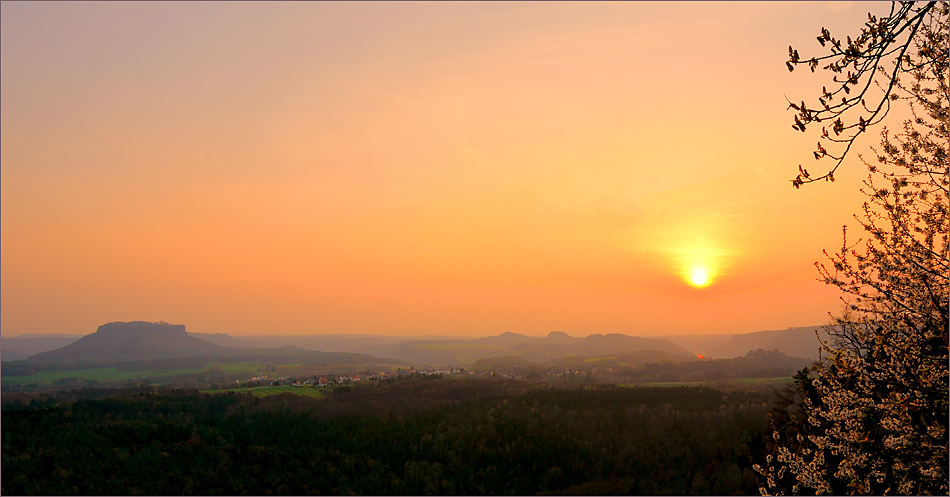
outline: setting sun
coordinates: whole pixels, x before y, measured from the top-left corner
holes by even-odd
[[[711,283],[711,277],[710,273],[708,269],[703,267],[697,267],[693,268],[689,276],[689,283],[694,286],[700,288],[707,286]]]
[[[735,262],[737,251],[718,240],[717,231],[725,231],[728,227],[720,226],[716,229],[712,229],[709,222],[705,230],[699,227],[697,223],[688,222],[667,232],[668,236],[666,240],[658,237],[658,243],[666,246],[660,249],[666,252],[672,272],[689,285],[696,288],[703,288],[711,285],[716,277],[725,273]]]

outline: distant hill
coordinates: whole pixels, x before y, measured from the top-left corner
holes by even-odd
[[[384,358],[392,345],[410,341],[441,340],[456,340],[470,337],[436,336],[402,336],[351,334],[315,334],[313,335],[258,335],[235,337],[228,337],[234,340],[240,340],[249,344],[253,347],[273,347],[285,345],[300,347],[309,350],[317,350],[327,352],[346,352],[367,354]],[[196,337],[204,339],[202,336],[195,334]],[[214,342],[224,346],[224,343]]]
[[[74,360],[129,360],[201,357],[228,355],[224,347],[195,337],[189,336],[184,325],[175,325],[163,322],[155,323],[140,321],[132,322],[114,322],[99,326],[96,332],[85,336],[66,346],[58,349],[40,353],[28,358],[32,361]]]
[[[585,338],[581,344],[581,355],[594,356],[646,350],[656,350],[684,356],[693,356],[693,353],[667,339],[647,338],[617,334],[609,334],[605,335],[595,334]]]
[[[253,343],[231,337],[225,334],[188,333],[183,325],[175,325],[162,322],[156,323],[136,321],[110,323],[100,326],[95,333],[82,337],[61,348],[36,354],[26,358],[32,362],[65,361],[77,362],[134,361],[188,358],[241,357],[264,359],[274,357],[291,357],[309,358],[322,353],[291,345],[260,347]],[[361,354],[341,354],[353,358],[357,362],[364,361],[356,357],[372,357]]]
[[[640,351],[659,351],[669,354],[690,358],[695,357],[690,351],[666,339],[636,337],[622,334],[595,334],[582,338],[571,337],[562,333],[557,334],[551,333],[548,337],[522,343],[511,348],[510,352],[514,355],[526,358],[535,362],[541,362],[571,356],[595,357],[610,356]]]
[[[499,335],[469,340],[428,340],[410,341],[377,348],[376,355],[420,363],[436,365],[471,365],[482,359],[505,356],[519,357],[538,364],[553,359],[575,356],[593,357],[600,356],[612,356],[640,351],[657,351],[687,359],[696,357],[693,353],[667,339],[635,337],[622,334],[592,335],[583,338],[573,337],[561,332],[552,332],[546,337],[534,337],[508,332]]]
[[[0,350],[0,361],[8,361],[26,359],[27,355],[18,351],[11,350],[4,348]]]
[[[198,339],[225,347],[238,348],[252,348],[259,347],[259,345],[247,340],[239,339],[223,333],[205,333],[187,332],[187,335]]]
[[[778,350],[787,355],[817,360],[820,344],[816,331],[820,332],[823,339],[827,340],[828,336],[819,325],[809,327],[794,327],[783,330],[772,330],[741,334],[693,335],[681,335],[664,337],[671,341],[696,353],[709,358],[732,358],[741,357],[750,351],[758,349],[771,350]]]
[[[502,356],[475,360],[471,368],[481,371],[488,371],[505,372],[511,370],[517,371],[521,369],[533,366],[544,368],[570,369],[606,368],[641,367],[647,364],[673,365],[691,362],[702,361],[694,355],[685,355],[656,350],[640,350],[623,354],[616,354],[596,356],[573,355],[549,359],[539,364],[519,356]],[[803,360],[795,358],[795,365]]]
[[[540,363],[550,359],[574,355],[599,356],[610,346],[598,347],[598,339],[602,345],[611,343],[613,335],[596,335],[580,348],[589,337],[574,337],[562,331],[552,331],[547,336],[537,337],[508,332],[493,336],[478,338],[451,336],[406,336],[337,334],[280,336],[276,335],[265,335],[233,337],[226,336],[193,334],[191,335],[227,347],[271,347],[290,345],[312,350],[369,354],[378,357],[398,358],[419,365],[470,365],[479,358],[514,355]],[[820,326],[810,326],[739,334],[678,335],[631,337],[641,342],[618,343],[622,347],[617,350],[607,350],[606,354],[614,355],[635,351],[622,349],[626,347],[642,350],[661,350],[675,354],[702,355],[708,358],[729,358],[742,357],[752,349],[777,350],[789,355],[817,360],[818,356],[818,341],[814,333]],[[10,346],[10,350],[23,351],[19,347]],[[655,340],[652,344],[643,340]]]
[[[778,350],[790,356],[800,357],[817,360],[819,355],[820,341],[819,336],[823,339],[830,338],[820,325],[810,327],[801,327],[734,335],[732,340],[735,348],[744,352],[761,348],[768,350],[773,349]]]
[[[546,339],[543,338],[535,337],[509,332],[505,332],[496,336],[492,336],[470,340],[471,343],[493,345],[505,347],[511,347],[523,344],[540,342]]]
[[[342,371],[409,366],[406,362],[393,359],[384,359],[360,353],[314,351],[291,345],[272,347],[227,347],[199,338],[207,334],[189,334],[183,325],[137,321],[108,323],[99,327],[97,331],[61,348],[36,354],[26,358],[15,356],[16,352],[4,350],[4,357],[15,355],[9,360],[4,360],[0,372],[4,377],[25,376],[40,372],[55,370],[60,371],[94,368],[115,368],[121,371],[145,371],[190,368],[199,368],[210,361],[227,363],[244,361],[283,364],[301,371],[324,369]],[[210,334],[211,339],[224,343],[241,343],[236,339],[224,334]]]
[[[790,356],[817,359],[818,341],[814,332],[819,327],[802,327],[743,334],[643,337],[620,334],[596,334],[578,338],[556,330],[543,338],[508,332],[483,338],[467,339],[444,337],[425,337],[421,339],[376,335],[324,335],[269,337],[261,336],[236,338],[222,333],[210,334],[186,332],[183,325],[139,322],[111,323],[101,326],[95,333],[78,339],[68,336],[25,336],[2,338],[2,361],[22,360],[26,356],[35,361],[67,360],[76,361],[130,360],[198,357],[281,356],[297,354],[301,349],[368,354],[380,358],[389,358],[421,366],[470,365],[480,359],[506,356],[519,357],[535,363],[570,357],[618,357],[618,363],[639,363],[653,355],[660,361],[692,360],[697,353],[711,359],[741,357],[753,349],[778,350]],[[619,359],[633,353],[647,354],[642,359]]]
[[[551,343],[572,343],[578,339],[571,336],[564,332],[560,331],[552,331],[547,335],[546,340]]]
[[[60,348],[74,342],[81,337],[77,335],[30,334],[24,334],[13,337],[0,337],[0,360],[4,361],[24,359],[35,354]]]

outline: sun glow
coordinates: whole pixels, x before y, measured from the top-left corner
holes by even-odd
[[[696,267],[692,269],[688,279],[690,284],[696,287],[703,288],[711,283],[711,278],[710,271],[704,267]]]
[[[676,245],[670,250],[674,265],[681,278],[689,285],[696,288],[704,288],[714,284],[717,277],[723,274],[732,253],[719,244],[712,241],[709,237],[696,235],[689,238]]]

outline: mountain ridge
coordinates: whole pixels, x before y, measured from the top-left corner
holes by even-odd
[[[717,358],[739,357],[754,349],[776,349],[793,356],[817,359],[819,343],[815,333],[820,330],[824,339],[828,335],[816,326],[798,327],[739,334],[643,336],[614,333],[573,336],[561,331],[553,331],[544,336],[531,336],[508,331],[497,335],[473,338],[468,337],[432,336],[419,337],[372,335],[234,336],[223,333],[188,332],[183,325],[134,321],[127,323],[106,323],[94,333],[83,337],[24,335],[2,339],[3,360],[126,360],[186,357],[226,357],[279,353],[275,347],[290,346],[300,350],[355,353],[432,365],[469,365],[478,359],[511,355],[540,363],[548,360],[574,356],[595,357],[650,350],[681,356]],[[168,331],[165,337],[147,343],[113,334],[115,326],[136,327],[158,327]]]

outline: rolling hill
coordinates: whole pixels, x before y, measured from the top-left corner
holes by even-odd
[[[28,355],[17,351],[5,348],[0,350],[0,361],[5,361],[20,360],[24,359],[28,357]]]
[[[517,357],[536,363],[554,359],[575,356],[592,357],[623,354],[641,351],[656,351],[687,359],[695,357],[693,353],[667,339],[647,338],[618,334],[594,334],[583,338],[573,337],[562,332],[551,332],[547,337],[534,337],[508,332],[499,335],[467,340],[431,340],[409,341],[379,348],[377,355],[414,362],[439,365],[470,365],[481,359],[506,356]]]

